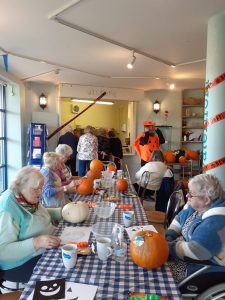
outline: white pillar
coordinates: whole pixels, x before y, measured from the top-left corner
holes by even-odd
[[[222,183],[225,190],[225,13],[224,13],[211,17],[208,23],[207,50],[206,80],[205,109],[205,114],[204,121],[207,126],[204,131],[203,150],[203,172],[216,175]]]

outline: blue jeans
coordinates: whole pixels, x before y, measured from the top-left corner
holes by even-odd
[[[79,160],[78,171],[78,176],[82,177],[85,176],[87,171],[89,170],[90,166],[91,160]]]

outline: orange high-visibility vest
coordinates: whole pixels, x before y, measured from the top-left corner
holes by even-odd
[[[151,161],[152,152],[155,150],[158,150],[160,146],[159,142],[159,138],[157,135],[151,136],[149,137],[148,142],[148,143],[144,145],[140,145],[140,138],[143,137],[144,137],[144,133],[142,133],[137,136],[137,137],[134,144],[135,149],[140,159],[144,161],[149,162]]]

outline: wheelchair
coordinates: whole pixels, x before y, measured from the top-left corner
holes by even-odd
[[[225,266],[211,265],[206,262],[206,264],[192,263],[188,264],[188,276],[182,281],[178,285],[179,288],[184,299],[210,300],[223,299],[225,300]]]

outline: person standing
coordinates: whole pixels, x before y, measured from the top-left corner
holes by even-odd
[[[98,141],[98,159],[102,161],[109,161],[110,157],[110,148],[109,139],[107,135],[107,130],[104,128],[99,128],[97,137]]]
[[[79,176],[83,177],[89,169],[91,161],[95,159],[98,159],[98,142],[97,138],[93,133],[93,127],[89,125],[84,129],[84,135],[80,136],[77,148],[77,156],[79,161],[78,176]]]
[[[110,151],[112,157],[112,161],[116,164],[117,170],[122,169],[122,167],[123,153],[121,140],[116,136],[115,132],[111,130],[111,131],[108,132],[109,139]]]
[[[70,168],[72,175],[72,176],[76,176],[76,159],[77,153],[78,137],[77,137],[73,134],[73,130],[71,126],[70,125],[66,127],[66,133],[59,138],[58,145],[61,144],[66,144],[70,146],[72,148],[73,152],[69,160],[67,160],[66,165]]]
[[[143,166],[147,163],[151,161],[152,153],[154,151],[159,149],[160,145],[161,144],[165,143],[165,140],[162,133],[159,129],[155,127],[155,123],[154,123],[150,121],[145,121],[143,122],[144,128],[144,132],[138,135],[135,141],[134,146],[137,153],[141,160],[141,166]]]

